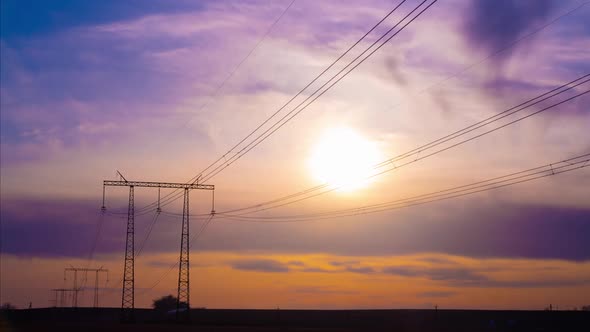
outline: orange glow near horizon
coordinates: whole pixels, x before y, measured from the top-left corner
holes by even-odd
[[[558,260],[550,260],[473,258],[433,253],[373,257],[369,256],[343,256],[324,253],[306,254],[272,254],[257,252],[238,254],[226,252],[201,252],[193,254],[196,263],[191,267],[191,303],[193,307],[222,308],[348,309],[379,308],[432,308],[435,303],[441,308],[486,309],[542,309],[550,303],[559,304],[560,308],[569,309],[585,305],[590,285],[584,282],[590,275],[590,262],[580,263]],[[13,256],[5,256],[2,263],[6,269],[22,269],[33,264],[36,271],[9,277],[2,285],[3,299],[23,308],[31,301],[36,308],[50,305],[51,295],[47,290],[61,284],[68,288],[73,280],[63,281],[63,274],[54,272],[56,266],[62,266],[69,260],[52,258],[23,259]],[[154,299],[169,294],[175,294],[178,275],[176,269],[169,271],[170,262],[177,260],[177,254],[147,255],[137,262],[136,307],[149,308]],[[95,263],[109,267],[110,283],[101,278],[100,305],[108,307],[117,307],[120,303],[120,263],[117,256],[99,258]],[[87,289],[80,296],[80,306],[91,306],[93,290]],[[32,287],[26,286],[37,281],[39,270],[49,277]],[[89,276],[88,281],[91,285],[94,279]],[[159,280],[157,287],[149,288]],[[243,262],[255,262],[249,266]],[[86,262],[82,260],[73,264]]]

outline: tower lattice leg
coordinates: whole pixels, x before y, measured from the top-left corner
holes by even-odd
[[[124,269],[123,287],[122,294],[122,313],[121,320],[124,322],[134,322],[134,243],[134,187],[130,185],[127,227]]]
[[[189,320],[190,316],[190,291],[189,284],[190,280],[189,273],[190,270],[189,265],[189,192],[188,188],[184,188],[184,194],[183,217],[182,223],[181,242],[179,265],[178,292],[177,301],[177,309],[176,316],[177,320]]]

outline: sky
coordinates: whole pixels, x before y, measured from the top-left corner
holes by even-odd
[[[213,308],[417,308],[542,309],[551,304],[568,310],[590,304],[590,173],[588,168],[462,197],[376,213],[286,222],[284,216],[328,212],[400,199],[484,180],[590,153],[590,98],[587,93],[553,108],[427,158],[418,152],[409,165],[378,176],[352,190],[338,190],[288,205],[231,218],[219,212],[251,206],[323,184],[314,159],[340,150],[348,159],[323,162],[323,171],[332,174],[354,169],[351,165],[366,159],[385,160],[428,143],[590,73],[590,4],[583,1],[492,1],[440,0],[312,104],[256,147],[206,182],[215,185],[215,208],[218,213],[191,247],[191,306]],[[51,307],[52,288],[73,287],[73,275],[63,273],[68,266],[108,268],[110,276],[100,278],[100,305],[120,306],[128,189],[108,186],[106,194],[107,213],[101,214],[103,180],[117,180],[117,169],[129,180],[185,183],[221,156],[224,164],[237,152],[229,150],[315,78],[401,1],[397,0],[345,1],[55,1],[49,2],[2,0],[0,4],[0,181],[1,225],[0,300],[21,307]],[[157,190],[136,187],[136,248],[150,235],[136,261],[136,307],[150,307],[153,299],[176,292],[178,251],[180,242],[182,199],[167,204],[152,226],[156,210],[143,208],[157,199]],[[408,0],[328,72],[334,74],[420,2]],[[191,232],[199,230],[213,206],[210,191],[190,191]],[[361,144],[324,137],[337,131],[353,132]],[[81,306],[92,306],[92,290],[88,287],[79,298]],[[573,88],[557,101],[588,90],[590,82]],[[549,100],[532,108],[529,113],[556,102]],[[89,274],[83,284],[90,288],[95,278]],[[311,94],[312,88],[296,98],[297,103]],[[379,154],[369,158],[365,151],[373,149]]]

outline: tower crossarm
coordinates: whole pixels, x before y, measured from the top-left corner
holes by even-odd
[[[105,180],[104,179],[103,186],[122,186],[145,187],[162,188],[185,189],[192,189],[211,190],[215,190],[214,185],[203,184],[195,183],[179,183],[157,182],[131,181]]]
[[[108,272],[108,269],[100,268],[84,268],[71,267],[63,269],[66,271],[73,271],[90,272]]]

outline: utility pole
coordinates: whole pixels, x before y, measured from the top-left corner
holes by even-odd
[[[77,286],[77,272],[85,272],[85,281],[88,272],[95,272],[94,296],[93,307],[96,308],[98,307],[98,296],[99,274],[100,272],[107,273],[107,281],[108,279],[108,269],[104,269],[102,266],[99,268],[88,268],[70,267],[64,269],[64,274],[69,271],[74,272],[74,288],[72,288],[76,290],[74,294],[75,298],[74,303],[74,307],[77,307],[77,303],[78,291],[83,289],[78,287]]]
[[[134,322],[134,316],[133,312],[134,306],[134,256],[135,252],[134,247],[134,188],[139,187],[158,188],[158,199],[157,212],[161,211],[159,198],[160,198],[160,188],[180,189],[184,189],[184,201],[182,225],[180,254],[179,261],[178,295],[177,304],[177,318],[179,309],[186,309],[188,317],[188,312],[190,308],[189,265],[189,190],[195,189],[204,190],[214,190],[214,185],[201,184],[196,181],[196,183],[141,182],[142,181],[129,181],[125,179],[121,173],[117,171],[122,180],[103,180],[103,202],[102,211],[106,211],[105,202],[105,186],[120,186],[129,187],[129,198],[126,241],[125,253],[123,285],[122,294],[122,314],[121,319],[125,322]]]

